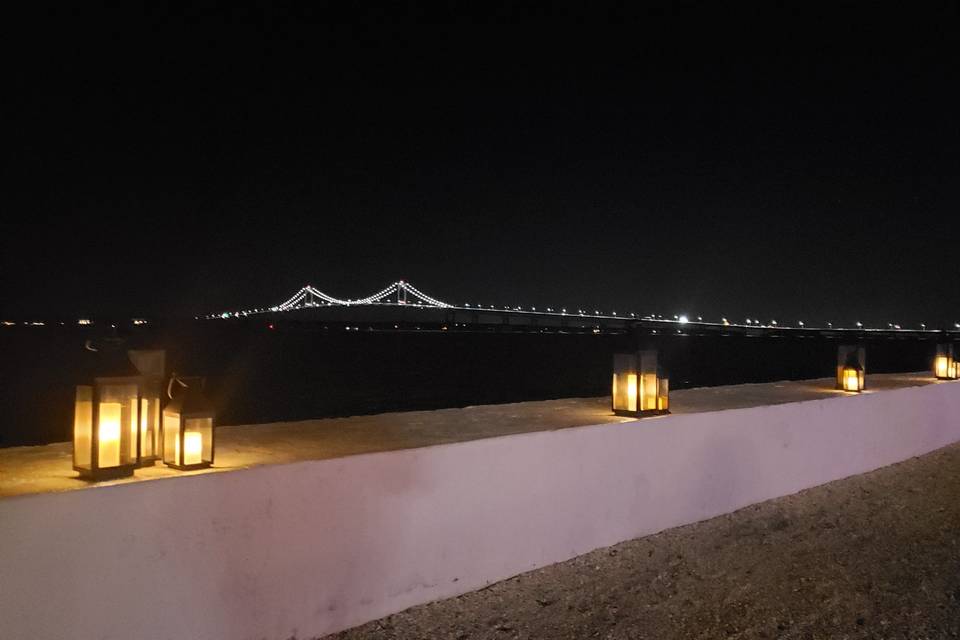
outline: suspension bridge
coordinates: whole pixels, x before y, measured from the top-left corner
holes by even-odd
[[[361,325],[389,328],[427,327],[443,329],[502,329],[524,331],[620,332],[646,329],[651,333],[669,333],[689,335],[713,334],[759,336],[794,335],[816,335],[855,338],[859,336],[930,339],[945,335],[951,340],[960,338],[960,323],[949,328],[925,326],[904,328],[891,322],[885,327],[867,327],[858,322],[852,327],[834,326],[832,322],[787,324],[753,318],[735,322],[722,317],[719,321],[706,321],[699,317],[610,312],[573,307],[531,307],[449,303],[427,294],[406,280],[397,280],[377,292],[362,298],[341,298],[330,295],[309,284],[303,287],[283,302],[269,307],[224,312],[208,315],[206,319],[224,319],[268,316],[273,321],[328,321],[359,329]]]

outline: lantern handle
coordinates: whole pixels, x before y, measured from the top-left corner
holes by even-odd
[[[92,345],[92,341],[91,339],[87,339],[84,344],[84,348],[89,351],[95,352],[99,352],[97,351],[99,350]]]
[[[167,394],[169,399],[173,399],[172,393],[172,389],[174,382],[175,382],[184,388],[188,388],[188,385],[178,378],[176,373],[173,372],[168,383],[167,390]]]

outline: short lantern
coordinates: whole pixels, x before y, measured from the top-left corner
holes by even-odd
[[[865,387],[865,350],[863,346],[841,345],[838,349],[837,372],[836,388],[848,392],[861,392]]]
[[[613,362],[612,407],[614,414],[622,416],[639,417],[669,413],[669,380],[658,367],[656,351],[651,350],[630,354],[615,354]]]
[[[935,377],[942,380],[954,380],[960,378],[960,366],[954,358],[953,348],[953,344],[938,344],[933,368]]]
[[[163,462],[170,467],[182,470],[200,469],[211,466],[214,460],[214,427],[215,415],[211,405],[202,393],[202,383],[197,379],[186,379],[187,387],[163,408]]]
[[[155,458],[164,351],[116,351],[97,352],[91,348],[96,354],[96,374],[92,385],[80,385],[76,387],[73,439],[73,467],[83,479],[102,480],[130,476],[138,465]]]

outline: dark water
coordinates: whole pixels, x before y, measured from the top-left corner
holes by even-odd
[[[132,331],[123,338],[129,348],[160,347],[168,350],[168,370],[208,377],[208,392],[217,407],[220,424],[239,424],[580,396],[596,396],[608,394],[612,354],[641,346],[658,348],[673,388],[833,376],[838,341],[819,337],[676,336],[672,335],[519,333],[415,331],[391,332],[324,330],[309,327],[268,329],[263,323],[239,324],[200,321]],[[74,386],[89,381],[84,340],[95,335],[78,327],[0,327],[0,447],[70,440]],[[866,342],[868,372],[921,371],[929,367],[936,344],[932,341],[886,339]]]

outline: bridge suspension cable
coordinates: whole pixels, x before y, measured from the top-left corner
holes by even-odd
[[[441,307],[451,307],[451,305],[424,293],[411,284],[401,280],[393,283],[373,294],[359,299],[342,299],[331,296],[310,285],[303,287],[286,301],[272,308],[276,310],[283,311],[315,306],[322,304],[345,306],[377,304],[410,304],[410,296],[415,300],[414,304],[422,306]]]

